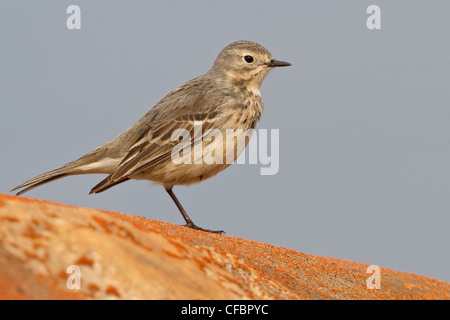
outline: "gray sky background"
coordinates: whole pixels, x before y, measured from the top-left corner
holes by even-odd
[[[278,59],[292,62],[292,67],[273,70],[260,88],[266,109],[257,129],[280,129],[280,167],[277,175],[260,176],[260,165],[234,165],[210,180],[190,187],[175,187],[174,191],[195,222],[202,227],[224,230],[230,235],[282,246],[311,254],[341,258],[424,275],[450,282],[450,88],[450,37],[450,1],[221,1],[15,1],[0,1],[0,93],[1,115],[0,192],[5,193],[28,178],[61,166],[120,134],[173,89],[208,70],[219,52],[229,43],[242,39],[260,42]],[[80,206],[116,211],[179,224],[185,223],[164,189],[145,181],[130,181],[97,195],[88,195],[89,190],[105,176],[87,175],[66,178],[33,190],[24,196]],[[81,7],[81,30],[71,31],[66,28],[66,7],[75,3]],[[369,31],[366,26],[367,6],[377,4],[381,9],[381,30]]]

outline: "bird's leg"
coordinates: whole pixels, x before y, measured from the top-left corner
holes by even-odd
[[[185,226],[190,228],[207,232],[217,233],[220,234],[224,233],[224,231],[216,231],[212,230],[204,229],[194,224],[190,217],[188,215],[175,195],[172,190],[172,187],[168,188],[165,189],[175,203],[176,205],[183,217],[186,222]]]

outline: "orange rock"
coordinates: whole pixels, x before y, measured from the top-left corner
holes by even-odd
[[[5,195],[0,195],[0,299],[450,299],[450,284],[423,276],[381,268],[381,289],[367,289],[367,264],[315,256],[284,248],[233,237],[207,233],[141,217],[71,206],[45,201]],[[79,278],[80,289],[69,289],[70,284],[76,284]],[[68,266],[77,266],[79,271],[68,272]]]

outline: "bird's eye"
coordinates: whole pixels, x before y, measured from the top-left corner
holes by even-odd
[[[246,55],[244,58],[244,60],[248,63],[252,63],[254,60],[252,56],[250,55]]]

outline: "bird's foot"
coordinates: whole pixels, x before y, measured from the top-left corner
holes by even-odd
[[[206,232],[214,233],[219,234],[225,234],[225,232],[221,230],[214,230],[204,229],[198,226],[193,223],[188,223],[182,226],[187,227],[189,228]]]

